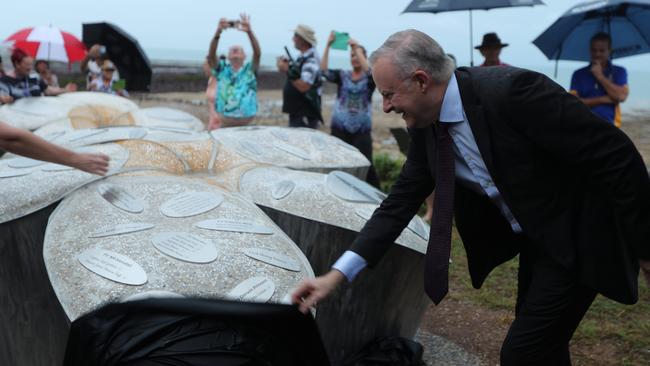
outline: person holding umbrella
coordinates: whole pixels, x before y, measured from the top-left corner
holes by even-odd
[[[52,96],[77,90],[76,84],[68,83],[65,88],[60,88],[52,86],[48,86],[43,80],[30,76],[33,69],[34,59],[21,49],[17,48],[12,53],[11,60],[14,67],[14,70],[6,75],[0,77],[0,103],[7,104],[21,98],[39,96],[45,95]]]
[[[594,113],[610,123],[620,128],[621,120],[620,103],[625,101],[629,93],[626,69],[620,66],[614,65],[610,62],[611,48],[611,37],[607,33],[599,32],[590,39],[590,49],[591,61],[589,65],[574,72],[571,81],[570,92],[580,98]]]
[[[241,13],[239,21],[229,21],[224,18],[220,19],[217,30],[210,44],[208,55],[208,64],[212,68],[217,80],[216,110],[223,127],[245,125],[251,122],[257,113],[257,82],[256,77],[260,62],[261,52],[259,44],[250,24],[250,16]],[[216,53],[220,37],[223,31],[230,28],[240,30],[248,35],[253,51],[253,57],[251,62],[245,63],[246,55],[242,47],[238,45],[230,47],[226,60],[217,61]],[[219,127],[212,124],[207,127],[213,129]]]
[[[479,51],[484,58],[484,62],[480,65],[481,67],[492,66],[509,66],[508,64],[501,62],[500,58],[499,58],[502,48],[509,46],[507,43],[502,43],[498,36],[495,32],[492,32],[484,34],[481,45],[475,46],[475,49],[479,50]]]

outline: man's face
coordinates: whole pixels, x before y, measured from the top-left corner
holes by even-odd
[[[24,57],[20,62],[14,65],[16,74],[20,76],[28,76],[31,72],[33,68],[33,65],[34,61],[32,57]]]
[[[479,49],[480,52],[486,60],[496,60],[499,58],[501,51],[501,47],[499,46],[486,46]]]
[[[238,66],[242,65],[245,59],[245,53],[242,47],[238,46],[232,46],[229,50],[228,55],[228,59],[232,66]]]
[[[112,68],[103,68],[102,71],[102,73],[104,80],[110,80],[114,77],[113,76],[115,70]]]
[[[47,67],[45,63],[41,62],[42,63],[38,63],[35,67],[36,72],[40,74],[42,74],[46,72],[47,71]]]
[[[604,40],[595,40],[591,42],[590,48],[590,52],[591,58],[592,63],[598,63],[604,66],[608,63],[610,55],[610,46],[608,41]]]
[[[421,86],[413,79],[413,74],[406,77],[402,78],[397,68],[389,57],[379,58],[373,65],[372,73],[377,89],[383,97],[383,112],[388,113],[392,112],[402,115],[407,127],[412,128],[420,128],[425,127],[433,123],[438,112],[435,111],[435,103],[427,97],[427,93],[422,92]]]

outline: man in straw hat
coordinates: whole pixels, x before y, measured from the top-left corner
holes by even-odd
[[[456,68],[438,43],[427,35],[416,30],[406,30],[392,35],[370,56],[373,78],[383,99],[383,111],[400,114],[409,130],[411,140],[406,161],[390,193],[373,214],[350,247],[325,275],[303,281],[293,293],[292,300],[304,313],[331,294],[341,282],[353,280],[364,267],[375,267],[420,208],[422,202],[435,188],[432,224],[423,269],[424,292],[438,305],[449,290],[449,263],[453,222],[463,242],[473,286],[478,289],[494,268],[519,255],[518,292],[514,319],[502,345],[500,366],[571,365],[569,347],[571,337],[598,293],[624,304],[637,303],[639,268],[650,286],[650,179],[642,158],[630,139],[613,125],[605,123],[577,98],[542,74],[512,67]]]
[[[315,48],[317,42],[314,30],[308,26],[299,24],[294,31],[293,41],[295,48],[300,51],[300,55],[295,61],[288,58],[278,58],[277,67],[280,72],[288,74],[283,93],[283,112],[289,114],[289,127],[301,127],[318,128],[318,122],[322,121],[321,110],[321,100],[320,59]]]
[[[501,51],[501,49],[509,45],[506,43],[502,43],[500,39],[496,33],[492,32],[484,34],[483,39],[481,45],[475,46],[475,49],[478,49],[485,60],[481,67],[490,66],[508,66],[508,64],[501,62],[499,58]]]

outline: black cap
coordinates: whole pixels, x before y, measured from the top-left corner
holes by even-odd
[[[492,32],[484,34],[483,38],[482,43],[481,45],[475,46],[475,49],[479,49],[484,47],[497,46],[498,46],[502,48],[508,46],[508,44],[506,43],[501,43],[501,41],[497,34],[495,32]]]

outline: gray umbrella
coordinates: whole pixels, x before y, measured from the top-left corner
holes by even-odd
[[[402,13],[415,13],[419,12],[430,13],[448,12],[453,11],[469,10],[470,42],[470,55],[471,61],[470,66],[473,66],[473,35],[472,10],[487,10],[496,8],[543,5],[542,0],[452,0],[413,0]]]

